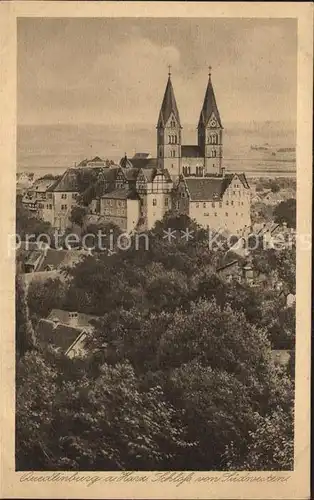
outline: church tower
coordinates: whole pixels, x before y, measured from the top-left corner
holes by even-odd
[[[202,109],[200,115],[198,126],[198,145],[200,148],[204,158],[205,174],[211,174],[222,175],[223,136],[222,138],[223,129],[215,97],[211,79],[211,68],[209,68],[209,78],[204,100]]]
[[[167,169],[174,180],[181,172],[181,124],[171,79],[170,66],[169,68],[168,80],[157,124],[157,151],[158,167],[162,169]]]

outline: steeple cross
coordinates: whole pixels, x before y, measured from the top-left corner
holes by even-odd
[[[171,74],[171,65],[169,65],[168,68],[168,75],[170,78]]]
[[[212,68],[211,66],[208,66],[209,74],[209,76],[211,76],[211,72]]]

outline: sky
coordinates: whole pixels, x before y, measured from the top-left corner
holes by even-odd
[[[63,18],[20,18],[18,22],[17,91],[18,123],[35,125],[56,124],[81,124],[85,123],[131,125],[156,124],[168,76],[168,65],[171,65],[172,80],[182,124],[197,124],[208,79],[208,66],[212,66],[212,79],[218,106],[223,122],[239,122],[243,123],[273,121],[295,122],[296,113],[297,57],[297,21],[292,19],[178,18]]]

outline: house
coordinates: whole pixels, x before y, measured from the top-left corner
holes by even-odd
[[[43,281],[50,278],[56,278],[65,279],[64,268],[73,266],[80,261],[84,254],[84,252],[76,250],[54,249],[42,243],[30,242],[23,241],[16,250],[16,267],[17,273],[23,275],[23,279],[27,284],[34,280]]]
[[[105,194],[101,197],[100,204],[100,214],[106,223],[112,223],[119,227],[123,231],[129,233],[133,231],[136,227],[140,218],[141,202],[139,195],[136,191],[132,191],[125,187],[123,187]]]
[[[43,178],[35,181],[23,196],[22,201],[23,206],[36,215],[45,220],[51,222],[51,216],[53,207],[52,196],[50,195],[49,188],[55,184],[56,180],[51,178],[47,179]]]
[[[182,177],[177,188],[177,194],[175,202],[175,209],[181,213],[185,213],[203,227],[217,230],[224,229],[235,235],[240,233],[243,229],[251,225],[250,212],[250,191],[246,178],[244,174],[227,174],[220,177],[207,176],[201,177]]]
[[[41,346],[45,346],[50,345],[56,348],[60,352],[71,358],[79,357],[83,357],[87,354],[93,338],[94,325],[93,324],[99,317],[73,311],[68,311],[57,309],[53,309],[47,318],[40,320],[37,326],[37,335],[38,341]]]

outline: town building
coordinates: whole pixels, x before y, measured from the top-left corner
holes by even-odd
[[[48,345],[53,347],[63,354],[70,358],[84,357],[90,350],[90,346],[93,338],[94,324],[95,320],[97,320],[97,316],[89,315],[74,311],[68,311],[57,309],[53,309],[47,318],[40,320],[37,325],[36,336],[40,345],[44,347]]]
[[[228,173],[223,165],[223,127],[214,92],[210,70],[206,91],[197,126],[197,143],[193,145],[183,145],[183,126],[181,121],[172,83],[170,71],[157,122],[157,154],[155,158],[149,153],[137,152],[131,159],[125,154],[118,166],[97,156],[91,160],[83,160],[78,166],[68,169],[59,180],[47,189],[42,216],[58,229],[64,230],[71,224],[70,219],[71,210],[82,194],[82,185],[86,187],[83,196],[88,192],[87,202],[90,214],[99,218],[99,222],[113,222],[125,231],[131,231],[139,227],[144,230],[150,229],[169,212],[186,214],[203,227],[239,234],[251,226],[250,210],[251,196],[250,187],[244,174]],[[90,177],[90,184],[82,182],[82,173],[92,171],[96,174]]]

